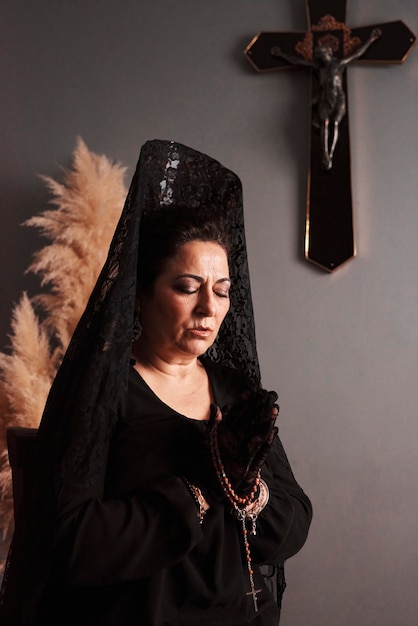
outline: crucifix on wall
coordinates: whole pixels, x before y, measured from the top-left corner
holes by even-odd
[[[329,272],[333,271],[356,255],[353,219],[351,182],[349,122],[348,117],[346,67],[353,62],[388,64],[402,63],[406,59],[416,40],[415,36],[401,20],[351,29],[345,24],[346,0],[306,0],[309,29],[305,32],[263,32],[258,34],[245,49],[245,55],[258,72],[267,72],[294,67],[303,67],[311,69],[310,166],[308,176],[305,235],[305,258]]]

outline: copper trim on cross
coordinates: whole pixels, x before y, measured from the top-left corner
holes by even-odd
[[[310,167],[308,173],[305,230],[305,258],[328,272],[332,272],[356,255],[352,202],[349,123],[346,66],[350,63],[396,64],[404,62],[416,43],[416,37],[401,20],[351,29],[345,24],[346,0],[306,0],[308,27],[307,32],[262,32],[254,37],[243,53],[258,72],[268,72],[287,69],[298,65],[310,69],[311,81]],[[319,74],[333,69],[334,91],[327,95]],[[329,55],[320,63],[334,63],[332,67],[319,67],[320,55]],[[337,98],[339,108],[333,105]]]

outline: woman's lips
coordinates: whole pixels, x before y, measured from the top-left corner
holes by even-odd
[[[213,331],[211,328],[203,327],[195,327],[189,329],[189,332],[194,335],[203,338],[205,338],[211,335]]]

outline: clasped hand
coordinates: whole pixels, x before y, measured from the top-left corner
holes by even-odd
[[[209,438],[212,429],[217,428],[218,447],[221,460],[226,474],[236,492],[240,495],[245,495],[251,490],[259,470],[262,466],[278,429],[274,426],[278,411],[278,407],[275,403],[278,397],[276,392],[261,389],[245,393],[241,400],[229,407],[224,407],[222,411],[213,404],[208,431]]]
[[[275,424],[279,409],[276,401],[278,397],[276,392],[258,389],[245,392],[235,404],[221,408],[212,403],[209,422],[203,442],[203,449],[199,446],[189,448],[188,463],[182,472],[190,482],[200,488],[205,498],[212,507],[226,497],[217,474],[212,457],[213,440],[216,436],[219,456],[225,473],[234,491],[241,497],[251,493],[259,471],[264,463],[278,429]]]

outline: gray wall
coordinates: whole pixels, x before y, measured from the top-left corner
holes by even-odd
[[[279,391],[281,433],[297,477],[312,499],[315,515],[310,536],[304,549],[287,564],[288,585],[284,602],[282,626],[418,626],[418,471],[418,422],[417,277],[418,49],[403,65],[350,67],[349,79],[354,209],[358,256],[331,275],[303,260],[303,233],[308,137],[308,79],[304,72],[258,75],[242,55],[247,42],[260,30],[303,30],[306,26],[303,0],[3,0],[0,7],[1,39],[1,179],[0,346],[6,348],[12,307],[24,288],[35,294],[40,289],[35,277],[23,276],[35,250],[46,244],[34,229],[20,227],[23,220],[46,208],[49,197],[39,175],[60,176],[60,165],[69,165],[78,134],[92,151],[105,154],[128,166],[128,184],[142,143],[151,138],[176,139],[214,156],[239,174],[244,185],[246,221],[259,352],[265,386]],[[347,23],[353,27],[402,18],[418,34],[418,0],[348,1]]]

